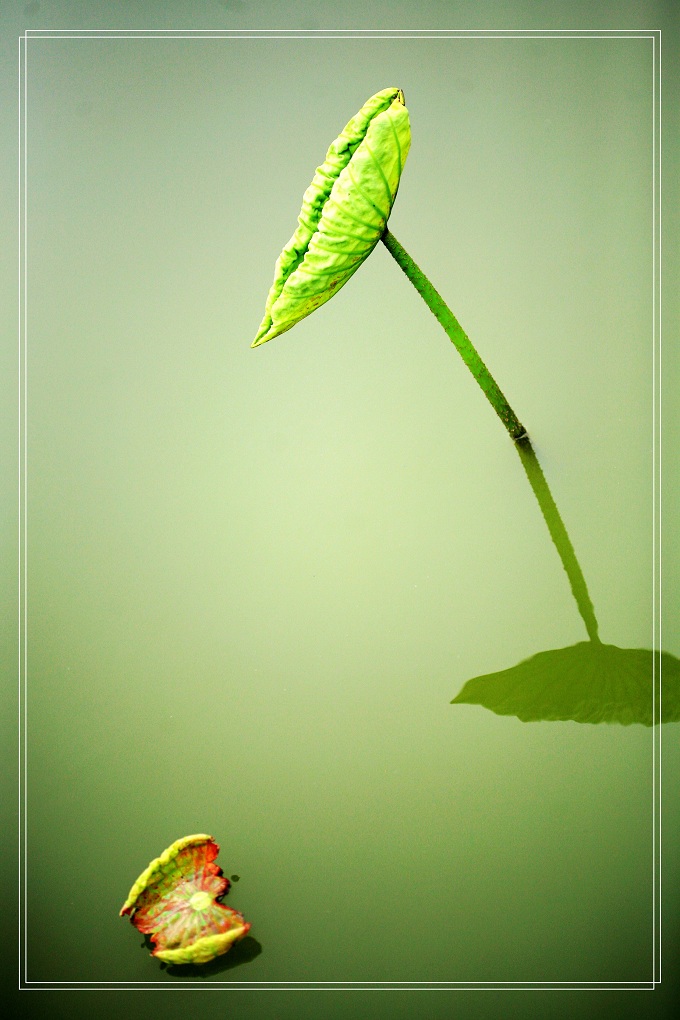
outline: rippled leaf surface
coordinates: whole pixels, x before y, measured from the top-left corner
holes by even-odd
[[[288,330],[338,292],[373,250],[384,230],[396,196],[400,178],[410,146],[410,124],[402,90],[391,87],[375,94],[349,122],[327,151],[325,162],[318,168],[311,184],[304,195],[297,229],[277,260],[274,280],[267,299],[265,314],[252,347],[258,346]]]

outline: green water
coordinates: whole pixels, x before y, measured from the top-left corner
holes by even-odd
[[[381,245],[332,303],[262,349],[250,350],[279,251],[295,227],[301,197],[333,136],[370,94],[391,84],[405,89],[414,140],[390,224],[454,309],[529,431],[589,586],[603,642],[651,649],[654,639],[652,47],[646,40],[51,40],[29,42],[27,147],[27,624],[24,974],[29,983],[175,988],[180,996],[145,1009],[180,1009],[181,988],[259,982],[651,983],[658,971],[658,728],[521,721],[450,701],[471,677],[499,671],[541,651],[575,645],[587,636],[554,546],[512,445],[449,342]],[[194,831],[214,834],[225,874],[239,873],[227,900],[253,924],[249,939],[204,972],[162,968],[118,911],[137,874],[172,841]],[[458,1000],[382,998],[282,1001],[278,1015],[449,1015]],[[665,946],[677,944],[677,857],[664,871]],[[677,766],[677,730],[665,725],[660,734],[669,769]],[[242,996],[238,1009],[274,1010],[271,999]],[[498,1015],[481,993],[464,1015]],[[677,628],[666,628],[663,648],[680,655]],[[212,998],[200,1009],[222,1014],[233,1000]],[[664,829],[670,852],[678,840],[677,816]]]

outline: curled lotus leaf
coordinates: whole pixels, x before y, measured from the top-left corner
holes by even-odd
[[[297,229],[277,260],[274,280],[267,299],[265,314],[252,346],[256,347],[286,331],[336,294],[370,254],[384,232],[397,192],[400,178],[410,146],[410,123],[403,92],[395,87],[376,92],[349,122],[327,151],[325,162],[318,168],[311,184],[304,194]]]
[[[134,883],[119,914],[128,915],[139,931],[150,936],[155,948],[152,955],[167,963],[178,964],[203,964],[228,951],[234,943],[246,935],[251,927],[240,913],[218,901],[228,890],[230,882],[214,862],[220,848],[208,834],[197,834],[178,839],[149,865]]]

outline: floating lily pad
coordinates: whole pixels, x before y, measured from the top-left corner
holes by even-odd
[[[228,951],[233,943],[243,938],[251,928],[240,913],[218,901],[228,890],[230,882],[214,862],[220,848],[208,834],[195,834],[178,839],[147,867],[134,884],[120,912],[121,916],[128,914],[139,931],[150,936],[155,947],[152,954],[165,962],[175,964],[203,964]]]
[[[541,652],[511,668],[470,679],[451,704],[478,704],[500,715],[513,715],[524,721],[572,720],[583,723],[618,723],[626,726],[635,722],[649,727],[655,723],[680,721],[680,661],[669,653],[640,649],[623,649],[596,641],[588,641],[564,648]]]

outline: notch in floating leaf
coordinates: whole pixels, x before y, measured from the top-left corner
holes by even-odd
[[[246,935],[250,927],[241,914],[218,901],[227,893],[230,883],[215,862],[220,848],[210,835],[195,834],[177,840],[148,865],[133,885],[119,915],[130,915],[131,921],[139,931],[150,936],[155,947],[152,955],[169,964],[203,964],[227,952],[234,943]]]

